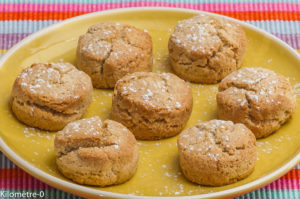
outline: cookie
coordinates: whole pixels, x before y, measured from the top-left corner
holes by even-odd
[[[295,110],[296,100],[290,82],[285,77],[270,70],[261,68],[241,68],[241,69],[225,77],[219,85],[219,90],[217,94],[218,116],[219,119],[230,120],[236,123],[243,123],[255,134],[256,138],[260,138],[265,137],[276,131],[283,124],[290,118]]]
[[[101,186],[101,187],[123,183],[131,178],[136,172],[138,165],[138,148],[136,140],[132,133],[120,123],[110,120],[106,120],[102,123],[99,117],[90,117],[92,118],[83,119],[70,123],[61,131],[56,134],[54,142],[54,146],[56,157],[56,161],[58,169],[64,176],[80,184]]]
[[[257,155],[256,139],[253,133],[243,124],[235,124],[230,121],[212,120],[211,121],[200,123],[189,128],[182,132],[178,137],[178,144],[179,160],[180,166],[185,177],[192,182],[203,185],[214,186],[220,186],[230,184],[245,178],[251,174],[254,169]]]
[[[148,33],[138,29],[133,26],[124,24],[106,22],[96,25],[90,27],[85,35],[80,36],[77,48],[77,67],[81,70],[85,72],[91,77],[94,88],[113,88],[117,80],[118,80],[127,74],[140,71],[152,71],[152,41],[151,37]]]
[[[193,103],[192,91],[188,84],[173,74],[167,73],[158,74],[149,72],[137,72],[124,77],[117,82],[114,91],[112,106],[112,119],[121,123],[131,130],[137,139],[149,140],[153,140],[165,138],[173,136],[179,133],[183,129],[191,114]]]
[[[11,94],[11,108],[16,117],[25,124],[45,130],[54,131],[61,130],[67,123],[81,118],[85,113],[91,102],[93,89],[90,77],[83,72],[78,70],[72,65],[69,63],[37,63],[28,68],[24,69],[16,79],[13,86]]]
[[[223,79],[227,75],[240,67],[242,62],[246,47],[246,35],[242,28],[237,24],[226,19],[214,17],[202,14],[185,20],[179,21],[169,40],[168,48],[169,50],[169,59],[174,72],[180,77],[188,81],[207,84],[216,83]]]

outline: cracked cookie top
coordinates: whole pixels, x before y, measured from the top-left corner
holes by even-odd
[[[113,53],[113,56],[122,56],[122,55],[132,51],[137,57],[137,53],[141,53],[140,56],[144,56],[152,51],[151,36],[146,32],[139,30],[133,26],[125,24],[115,23],[105,22],[107,23],[98,24],[90,27],[87,32],[82,38],[81,50],[89,56],[94,59],[98,60],[102,59],[106,57],[108,58],[108,54]],[[126,46],[126,50],[120,51],[122,50],[115,49],[118,45],[122,45]],[[136,52],[138,51],[146,51],[144,52]]]
[[[113,88],[116,81],[126,74],[138,71],[152,71],[152,41],[150,35],[146,32],[140,30],[130,25],[107,22],[91,26],[85,35],[80,36],[77,49],[77,60],[78,68],[84,71],[91,76],[95,88]]]
[[[178,140],[178,144],[179,150],[183,153],[193,153],[195,157],[200,156],[205,156],[213,161],[217,161],[226,159],[230,156],[240,156],[242,151],[253,150],[251,149],[256,148],[256,140],[254,134],[244,125],[239,123],[235,125],[232,121],[215,120],[211,120],[211,121],[200,123],[189,128],[184,131],[179,135]]]
[[[137,139],[152,140],[165,138],[173,136],[179,133],[184,127],[191,114],[193,103],[192,89],[190,88],[189,84],[175,75],[170,73],[135,72],[135,73],[127,75],[117,81],[114,91],[112,102],[112,112],[111,117],[115,120],[121,123],[131,130]]]
[[[169,51],[171,64],[175,72],[181,77],[192,82],[209,83],[216,83],[228,74],[240,67],[246,47],[246,35],[242,28],[237,24],[228,20],[202,14],[185,20],[179,21],[172,34],[169,40]]]
[[[15,98],[20,103],[26,103],[33,104],[39,107],[67,114],[71,114],[78,109],[73,109],[80,103],[83,101],[90,101],[85,99],[91,97],[92,89],[91,78],[83,72],[78,70],[72,65],[68,63],[37,63],[23,70],[16,79],[13,87],[12,96],[13,100]]]
[[[78,120],[67,125],[63,130],[58,132],[55,136],[54,145],[54,149],[56,156],[56,162],[58,170],[66,177],[71,179],[77,183],[90,185],[105,186],[123,183],[132,177],[137,170],[139,157],[137,142],[133,134],[125,127],[120,123],[110,120],[105,120],[103,123],[98,116],[94,117]]]
[[[69,123],[64,129],[56,134],[54,143],[55,147],[55,151],[57,158],[64,156],[71,152],[76,152],[82,160],[86,160],[91,159],[93,160],[98,159],[103,159],[109,153],[112,159],[118,159],[119,155],[116,154],[123,154],[122,157],[128,155],[137,147],[137,143],[132,133],[125,127],[119,123],[111,120],[106,120],[102,123],[101,119],[98,116],[84,119]]]
[[[289,118],[290,118],[295,109],[296,101],[291,84],[287,78],[270,70],[261,68],[242,68],[225,77],[219,85],[219,91],[217,95],[218,110],[219,118],[243,123],[254,132],[257,138],[264,137],[275,131]]]
[[[239,25],[221,18],[217,18],[206,15],[199,15],[189,19],[183,20],[178,22],[178,24],[175,28],[174,32],[171,36],[170,40],[175,43],[176,43],[178,47],[185,49],[189,54],[191,59],[206,58],[213,56],[216,52],[222,48],[232,48],[232,51],[236,49],[240,46],[241,28]]]
[[[117,82],[114,95],[115,96],[119,95],[122,99],[126,99],[136,104],[142,104],[146,107],[153,109],[164,109],[167,111],[172,111],[176,109],[180,110],[185,109],[191,105],[192,99],[192,94],[190,86],[183,80],[174,75],[170,73],[164,73],[160,74],[148,72],[137,72],[132,74],[131,74],[124,77]]]

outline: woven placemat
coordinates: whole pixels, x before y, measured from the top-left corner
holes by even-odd
[[[245,21],[269,32],[278,37],[300,52],[300,0],[246,0],[242,1],[218,0],[206,1],[182,0],[174,0],[168,1],[164,0],[148,1],[126,0],[122,1],[118,0],[103,0],[99,1],[91,0],[47,0],[43,1],[33,0],[0,0],[0,57],[10,48],[19,41],[30,34],[40,29],[68,18],[92,12],[118,8],[147,6],[162,7],[173,7],[193,9],[207,11],[221,14]],[[1,193],[6,192],[29,192],[44,193],[43,198],[80,198],[80,197],[58,190],[34,178],[16,166],[0,152],[0,198],[7,198]],[[249,198],[262,198],[266,199],[289,198],[300,198],[300,163],[298,166],[276,181],[262,188],[239,197],[240,199]]]

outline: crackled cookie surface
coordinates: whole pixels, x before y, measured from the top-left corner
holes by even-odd
[[[190,116],[193,104],[192,91],[188,84],[183,80],[172,74],[168,73],[159,74],[148,72],[137,72],[126,76],[119,80],[115,86],[112,104],[112,118],[115,120],[120,122],[130,129],[136,137],[138,139],[154,140],[173,136],[177,134],[182,130]]]
[[[230,121],[212,120],[211,121],[200,123],[187,129],[180,134],[178,138],[178,146],[180,166],[186,178],[191,181],[198,184],[212,186],[219,186],[233,183],[246,177],[251,174],[254,169],[257,155],[256,139],[253,133],[243,124],[234,124]]]
[[[94,88],[113,88],[117,80],[127,74],[140,71],[152,71],[152,41],[151,37],[148,33],[138,29],[133,26],[124,24],[106,22],[101,24],[95,25],[90,27],[85,35],[80,36],[77,48],[77,67],[87,73],[91,77]]]
[[[267,69],[259,68],[241,68],[241,69],[229,75],[223,79],[219,86],[219,90],[217,94],[218,115],[219,119],[228,120],[238,123],[244,123],[255,134],[256,138],[266,137],[275,131],[280,128],[280,126],[290,118],[295,110],[296,100],[289,80],[283,76]]]
[[[242,28],[236,23],[221,18],[217,18],[202,14],[179,22],[169,40],[169,57],[171,65],[176,74],[182,78],[189,81],[199,83],[216,83],[232,72],[236,70],[240,67],[246,47],[246,35]]]
[[[118,184],[122,183],[130,179],[136,172],[138,165],[138,149],[136,140],[133,134],[125,127],[120,123],[110,120],[106,120],[102,123],[99,117],[90,117],[92,118],[82,119],[68,124],[63,130],[58,132],[55,137],[54,146],[56,157],[56,161],[59,171],[65,176],[80,184],[103,186]]]
[[[37,63],[28,68],[24,69],[14,82],[11,95],[11,103],[12,111],[19,120],[30,126],[37,127],[44,130],[52,130],[50,131],[60,130],[68,123],[82,117],[90,104],[92,97],[92,89],[93,89],[90,77],[83,72],[78,70],[72,65],[68,63]]]

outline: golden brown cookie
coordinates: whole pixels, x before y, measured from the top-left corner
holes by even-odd
[[[117,80],[127,74],[139,71],[152,71],[152,41],[151,37],[148,33],[138,29],[133,26],[124,24],[106,22],[96,25],[90,27],[85,35],[80,36],[77,48],[77,67],[87,73],[91,77],[94,88],[113,88]]]
[[[56,157],[56,161],[59,171],[66,177],[80,184],[103,186],[113,185],[122,183],[130,179],[136,172],[138,165],[138,148],[136,140],[133,134],[125,127],[120,123],[110,120],[106,120],[102,123],[99,117],[90,117],[92,118],[83,119],[70,123],[61,131],[56,134],[54,142],[54,146]]]
[[[68,123],[82,117],[85,113],[91,102],[93,89],[90,77],[83,72],[78,70],[72,65],[69,63],[37,63],[28,68],[24,69],[14,82],[11,95],[11,103],[12,111],[19,120],[30,126],[37,127],[41,129],[53,131],[60,130]]]
[[[230,120],[236,123],[244,123],[255,134],[256,138],[266,137],[275,131],[280,128],[280,126],[290,118],[295,110],[296,100],[290,82],[285,77],[270,70],[261,68],[241,68],[241,69],[229,75],[223,79],[219,86],[219,91],[217,95],[218,115],[219,119]]]
[[[165,138],[173,136],[179,133],[183,129],[191,114],[193,104],[192,91],[188,84],[173,74],[167,73],[158,74],[149,72],[137,72],[124,77],[117,82],[114,91],[112,106],[112,119],[122,123],[124,125],[131,130],[137,139],[152,140]]]
[[[186,20],[180,21],[179,22],[169,40],[169,57],[172,68],[178,76],[188,81],[199,83],[216,83],[224,78],[225,76],[239,68],[242,62],[246,47],[246,35],[242,28],[237,24],[222,18],[218,18],[202,14]]]
[[[230,121],[212,120],[211,121],[200,123],[191,127],[180,134],[178,139],[179,162],[183,173],[188,180],[198,184],[212,186],[218,186],[230,184],[242,179],[251,174],[254,169],[257,155],[256,139],[253,133],[243,124],[234,124]]]

